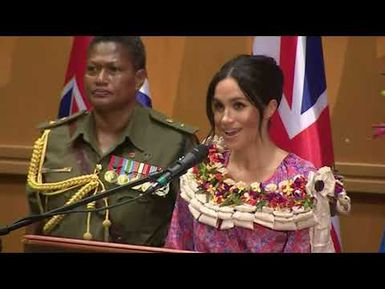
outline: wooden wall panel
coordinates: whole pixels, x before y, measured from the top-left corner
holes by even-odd
[[[26,176],[5,174],[0,174],[0,226],[8,225],[25,216],[28,214],[28,207],[24,191]],[[8,234],[9,235],[0,236],[1,241],[2,239],[3,252],[22,252],[22,245],[21,240],[26,228],[20,228]]]
[[[71,47],[71,37],[0,37],[0,47],[12,47],[0,54],[0,65],[7,68],[0,72],[2,80],[0,80],[0,117],[1,121],[0,130],[0,145],[31,145],[32,140],[38,135],[34,127],[39,123],[48,119],[55,118],[57,114],[59,101],[67,65],[68,52]]]
[[[143,41],[146,46],[147,56],[147,64],[148,76],[150,80],[150,89],[153,101],[153,106],[167,115],[172,116],[173,111],[178,92],[178,84],[181,74],[182,65],[187,37],[143,37]]]
[[[377,55],[377,45],[383,45],[383,42],[378,42],[376,37],[348,37],[342,40],[333,38],[325,38],[325,58],[329,60],[326,64],[327,78],[331,80],[328,93],[333,102],[331,119],[333,126],[333,138],[336,161],[345,162],[377,164],[385,164],[385,152],[384,147],[385,139],[372,139],[372,124],[381,122],[385,122],[385,97],[380,95],[380,91],[385,88],[385,78],[379,73],[383,72],[381,67],[385,67],[385,58]],[[340,49],[339,53],[335,52]]]
[[[350,196],[352,200],[352,210],[350,216],[341,216],[340,219],[341,234],[344,252],[378,252],[381,244],[382,237],[385,231],[385,200],[384,195],[366,193],[351,193]]]
[[[207,135],[210,129],[206,114],[206,96],[208,85],[213,76],[226,61],[239,54],[250,52],[250,47],[247,47],[247,37],[188,37],[186,41],[183,58],[182,66],[180,72],[177,90],[178,95],[175,99],[175,103],[173,109],[173,116],[177,118],[200,128],[198,135],[202,140]]]

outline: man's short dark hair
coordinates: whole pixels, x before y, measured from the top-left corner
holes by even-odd
[[[135,70],[145,69],[146,65],[146,54],[144,45],[140,37],[136,36],[95,36],[91,41],[88,47],[87,53],[89,54],[90,50],[98,43],[109,42],[119,43],[125,47],[132,62],[134,66]]]

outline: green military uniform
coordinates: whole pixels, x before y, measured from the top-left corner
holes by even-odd
[[[120,167],[116,164],[129,160],[138,166],[148,164],[147,168],[165,168],[192,149],[197,142],[194,129],[183,124],[177,123],[157,112],[137,105],[133,110],[132,117],[128,125],[118,140],[117,144],[103,155],[99,155],[92,112],[85,112],[40,127],[51,130],[48,137],[43,164],[41,168],[42,182],[47,183],[59,182],[64,180],[83,175],[92,174],[95,170],[96,164],[101,164],[101,170],[98,175],[107,190],[118,185],[107,172],[114,168]],[[103,223],[106,217],[106,211],[94,212],[88,220],[87,213],[67,214],[48,234],[55,236],[74,238],[83,238],[88,227],[93,240],[152,246],[162,246],[166,236],[174,205],[176,194],[179,190],[179,185],[177,179],[171,183],[169,192],[165,196],[149,195],[121,206],[110,209],[108,217],[111,223],[107,240]],[[28,183],[27,188],[28,197],[32,213],[36,214],[62,206],[73,196],[77,189],[72,189],[56,195],[44,196],[38,194]],[[138,196],[138,191],[131,189],[122,189],[108,197],[108,205],[113,205],[121,201]],[[95,203],[96,208],[105,206],[104,200],[100,200]],[[114,164],[112,160],[120,160]],[[84,205],[81,209],[87,209]]]

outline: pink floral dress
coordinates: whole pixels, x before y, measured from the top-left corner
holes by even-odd
[[[311,252],[309,228],[293,231],[279,231],[271,229],[255,223],[253,230],[240,227],[236,227],[225,230],[221,230],[201,223],[194,219],[188,208],[188,203],[178,195],[170,226],[165,246],[168,248],[206,252],[264,252],[268,253],[273,252]],[[307,176],[310,171],[315,171],[314,165],[292,153],[289,153],[271,177],[261,184],[273,183],[277,184],[284,180],[290,179],[299,174]]]

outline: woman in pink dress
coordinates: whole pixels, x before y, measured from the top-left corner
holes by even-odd
[[[335,179],[330,169],[325,167],[317,171],[311,163],[292,153],[283,150],[272,142],[268,133],[269,121],[281,102],[283,86],[283,73],[272,57],[241,55],[226,63],[214,76],[208,88],[206,106],[207,114],[212,130],[206,141],[210,146],[208,159],[187,172],[181,179],[181,193],[177,199],[165,246],[171,248],[207,252],[334,252],[330,236],[330,215],[329,201],[332,197],[337,200],[339,210],[347,212],[350,208],[350,200],[346,195],[340,180]]]

